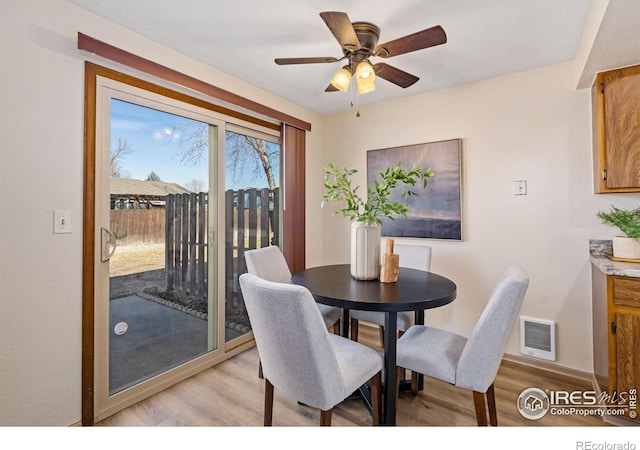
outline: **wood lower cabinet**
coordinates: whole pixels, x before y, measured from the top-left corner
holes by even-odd
[[[616,331],[615,335],[616,345],[616,381],[615,386],[618,392],[634,392],[640,385],[640,313],[636,314],[616,313],[615,315]]]
[[[593,130],[595,193],[626,192],[640,192],[640,112],[638,106],[640,102],[640,65],[599,73],[592,87],[592,104]]]
[[[607,392],[610,396],[624,400],[629,407],[625,418],[639,422],[640,405],[629,402],[637,402],[637,396],[640,385],[640,278],[607,275],[592,265],[593,319],[593,355],[595,380],[602,392]]]

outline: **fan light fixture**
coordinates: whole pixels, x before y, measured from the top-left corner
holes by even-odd
[[[359,94],[364,94],[372,91],[376,89],[374,81],[376,76],[374,70],[372,66],[367,60],[362,60],[356,68],[356,81],[358,86],[358,90]]]
[[[365,82],[358,82],[358,93],[360,94],[364,94],[375,90],[376,88],[374,83],[372,79],[371,81]]]
[[[357,65],[356,70],[356,77],[358,82],[362,81],[367,82],[370,77],[372,82],[374,78],[375,80],[375,75],[374,70],[370,63],[366,60],[363,60]]]
[[[376,89],[375,84],[375,72],[372,65],[367,60],[363,60],[356,66],[355,75],[359,93],[362,94],[370,92]],[[349,87],[353,73],[350,65],[345,65],[336,73],[331,81],[331,85],[340,91],[345,92]]]
[[[353,74],[349,65],[346,65],[336,73],[331,81],[331,83],[334,87],[340,91],[345,92],[348,88],[350,84],[351,80]]]

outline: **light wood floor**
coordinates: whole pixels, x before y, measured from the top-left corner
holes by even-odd
[[[264,381],[258,378],[258,353],[254,348],[171,387],[100,422],[96,426],[137,427],[171,426],[240,427],[260,427],[263,422]],[[565,376],[504,361],[495,382],[495,389],[499,426],[508,427],[534,426],[541,427],[586,427],[607,426],[601,417],[584,417],[576,415],[556,416],[549,414],[535,422],[520,416],[515,402],[524,389],[532,387],[554,390],[592,390],[590,383]],[[425,389],[415,397],[408,391],[400,393],[397,409],[397,425],[408,427],[441,426],[456,426],[471,427],[476,425],[471,392],[425,377]],[[273,422],[274,426],[299,427],[316,427],[319,422],[319,411],[299,404],[276,390]],[[347,400],[334,409],[332,425],[337,427],[371,426],[371,418],[360,400]],[[377,330],[363,325],[360,332],[360,341],[377,349]]]

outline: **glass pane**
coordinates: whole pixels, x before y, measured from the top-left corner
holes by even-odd
[[[225,326],[225,338],[226,342],[248,333],[251,329],[238,281],[239,275],[247,271],[243,251],[267,246],[280,244],[281,215],[280,186],[280,144],[227,130],[225,156],[226,165],[225,182],[226,227],[225,234]]]
[[[209,314],[209,303],[212,290],[207,276],[209,251],[208,233],[209,221],[209,161],[211,136],[216,131],[209,124],[118,100],[111,99],[110,245],[116,247],[109,263],[109,396],[180,365],[215,348],[215,333],[210,332],[215,325],[214,314]]]

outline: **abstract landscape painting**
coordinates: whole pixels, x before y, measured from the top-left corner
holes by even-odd
[[[367,151],[367,185],[372,186],[375,180],[380,180],[379,174],[392,165],[400,163],[402,168],[409,169],[414,165],[432,169],[435,175],[429,179],[427,188],[423,189],[421,185],[413,189],[418,195],[401,199],[401,188],[391,195],[394,200],[405,202],[411,211],[406,218],[398,216],[395,220],[383,219],[382,235],[393,237],[409,237],[456,240],[462,240],[461,225],[461,138],[443,141]]]

